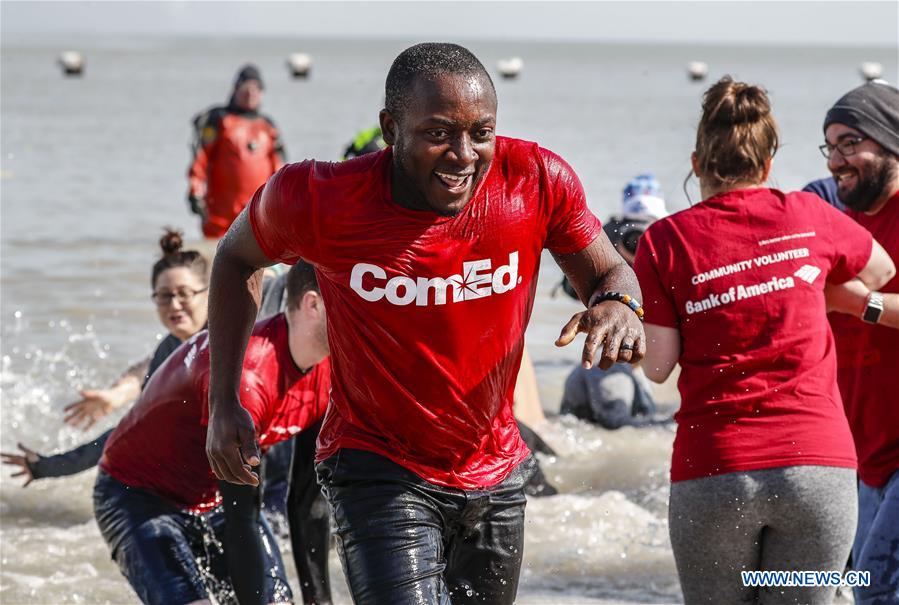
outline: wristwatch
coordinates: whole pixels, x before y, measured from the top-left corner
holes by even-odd
[[[882,293],[874,291],[870,293],[867,298],[865,309],[861,317],[862,320],[868,323],[877,324],[882,316],[884,309],[884,298]]]

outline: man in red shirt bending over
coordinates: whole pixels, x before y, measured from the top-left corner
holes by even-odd
[[[94,492],[95,518],[114,559],[143,603],[171,605],[205,602],[213,592],[219,600],[233,588],[241,605],[292,601],[277,545],[260,514],[257,489],[218,482],[209,467],[205,452],[210,366],[210,346],[207,332],[202,332],[179,347],[151,378],[137,403],[120,422],[105,444]],[[298,263],[287,276],[287,311],[257,323],[249,340],[240,389],[249,422],[258,430],[261,447],[270,446],[297,434],[288,508],[296,561],[306,603],[322,604],[331,602],[327,576],[328,520],[318,486],[313,477],[314,439],[327,406],[330,381],[325,312],[311,265]],[[208,559],[201,569],[196,560],[200,555]]]
[[[512,603],[516,594],[523,547],[524,485],[535,466],[512,415],[513,391],[535,293],[541,250],[549,248],[589,308],[570,319],[556,344],[568,344],[580,332],[587,333],[582,362],[592,365],[597,348],[603,346],[601,366],[640,360],[644,350],[638,283],[587,207],[584,191],[572,168],[557,155],[530,142],[495,136],[497,102],[494,86],[482,64],[468,50],[453,44],[419,44],[400,53],[389,71],[380,125],[389,148],[339,164],[309,161],[284,167],[261,188],[220,244],[213,270],[210,310],[213,361],[207,453],[216,475],[230,482],[257,484],[250,467],[258,463],[252,420],[241,407],[240,362],[259,294],[254,275],[267,264],[305,259],[315,266],[328,313],[328,333],[332,354],[332,398],[319,438],[317,471],[330,505],[350,589],[355,603]]]

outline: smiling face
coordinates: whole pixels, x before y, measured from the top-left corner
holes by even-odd
[[[827,165],[837,183],[839,199],[853,210],[865,212],[877,212],[889,198],[899,174],[899,161],[874,141],[857,130],[843,124],[833,123],[828,126],[825,133],[825,139],[828,144],[836,146],[848,140],[864,139],[854,145],[855,152],[845,157],[838,149],[834,149],[829,158]]]
[[[497,101],[492,86],[485,76],[473,75],[444,74],[433,80],[419,78],[414,82],[409,102],[401,115],[395,116],[386,110],[381,111],[381,126],[385,141],[393,147],[393,196],[395,202],[407,208],[432,211],[443,216],[453,216],[459,213],[470,200],[478,184],[486,173],[494,156]]]
[[[205,283],[195,272],[186,267],[175,267],[166,270],[159,274],[153,291],[161,301],[157,305],[157,311],[161,322],[170,333],[183,341],[202,330],[206,323],[208,310],[208,294]],[[182,295],[186,300],[182,303],[178,294]],[[192,296],[185,296],[191,293],[197,293]]]

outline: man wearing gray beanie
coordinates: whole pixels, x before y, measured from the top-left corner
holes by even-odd
[[[870,572],[870,586],[854,588],[856,605],[899,604],[899,434],[899,319],[899,277],[894,277],[878,292],[869,292],[858,279],[841,286],[829,287],[828,302],[838,301],[829,317],[836,342],[838,363],[838,382],[855,442],[859,466],[859,521],[853,551],[853,563],[856,570]],[[821,146],[837,184],[839,199],[848,206],[847,213],[868,230],[894,260],[899,260],[899,90],[884,83],[868,83],[847,93],[829,110],[824,121],[825,144]]]

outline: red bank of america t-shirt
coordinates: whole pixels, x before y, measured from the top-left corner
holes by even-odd
[[[837,344],[838,380],[850,426],[854,435],[859,464],[859,476],[867,485],[882,488],[899,468],[899,406],[897,402],[899,391],[899,330],[881,325],[872,325],[845,314],[832,313],[829,317]],[[880,212],[873,216],[851,211],[847,214],[871,233],[895,262],[899,262],[899,193],[891,198]],[[899,293],[899,275],[879,290],[886,293]]]
[[[205,330],[180,346],[153,375],[138,401],[110,435],[99,464],[102,470],[126,485],[151,491],[180,508],[201,510],[216,505],[218,483],[209,466],[205,451],[208,411],[209,358],[208,334]],[[260,444],[264,449],[288,438],[319,420],[326,410],[330,380],[330,366],[327,358],[304,374],[296,367],[289,353],[286,319],[280,314],[257,323],[248,345],[241,383],[241,402],[253,418]]]
[[[797,465],[817,465],[855,468],[857,460],[836,382],[836,363],[833,337],[827,321],[823,291],[826,282],[841,283],[856,276],[869,260],[873,241],[869,233],[810,193],[784,193],[771,189],[746,189],[719,195],[653,224],[641,239],[635,263],[648,323],[679,329],[682,341],[680,387],[681,399],[671,472],[672,482],[725,473]]]
[[[512,394],[523,348],[523,336],[532,308],[541,251],[544,247],[562,255],[583,250],[601,232],[601,224],[586,207],[582,186],[571,168],[559,157],[533,143],[498,137],[493,163],[464,210],[454,218],[403,208],[392,200],[390,182],[392,149],[338,164],[309,161],[284,167],[252,199],[249,214],[255,236],[266,255],[274,261],[294,262],[301,257],[315,265],[328,314],[333,380],[332,402],[320,434],[318,459],[328,458],[342,448],[364,449],[386,457],[432,483],[471,490],[499,483],[528,453],[512,414]]]

